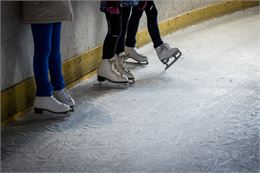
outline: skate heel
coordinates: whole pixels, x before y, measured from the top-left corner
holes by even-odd
[[[103,82],[107,79],[101,76],[99,76],[97,77],[99,82]]]
[[[43,113],[43,109],[35,108],[34,107],[34,112],[38,114],[42,114]]]

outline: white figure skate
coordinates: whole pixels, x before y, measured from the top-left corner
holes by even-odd
[[[72,111],[74,111],[75,102],[66,89],[65,88],[61,90],[55,90],[54,93],[54,97],[59,101],[62,103],[69,105]]]
[[[158,57],[161,62],[166,65],[165,70],[166,70],[171,66],[179,59],[182,54],[180,50],[177,48],[171,48],[168,43],[164,43],[162,44],[158,47],[155,49]],[[170,59],[173,58],[173,59],[170,63]]]
[[[148,60],[146,56],[139,54],[135,48],[129,47],[126,46],[125,49],[125,51],[127,58],[130,58],[137,62],[139,64],[146,65],[148,64]]]
[[[68,114],[71,110],[70,106],[66,104],[62,103],[59,101],[53,96],[42,97],[36,96],[34,102],[34,109],[35,113],[42,114],[45,112],[56,114]]]
[[[117,71],[122,75],[127,77],[130,84],[133,84],[134,82],[134,76],[132,72],[131,72],[127,66],[125,61],[127,58],[125,53],[123,52],[124,53],[120,53],[120,54],[115,56],[115,63],[116,67],[115,65]]]
[[[97,77],[99,82],[105,82],[103,81],[107,80],[113,83],[128,83],[128,79],[127,77],[120,74],[116,69],[116,64],[114,59],[102,59],[101,63],[97,71]]]

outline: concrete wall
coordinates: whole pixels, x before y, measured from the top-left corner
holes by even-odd
[[[32,66],[33,58],[33,44],[30,26],[22,23],[21,16],[22,11],[21,6],[21,2],[5,2],[1,1],[1,91],[32,76],[33,76]],[[74,1],[73,3],[74,17],[74,22],[64,22],[62,32],[62,59],[65,60],[74,56],[82,53],[102,43],[106,33],[106,22],[103,14],[99,10],[99,1]],[[159,13],[159,21],[163,21],[185,12],[211,4],[226,0],[155,0]],[[140,25],[140,29],[144,28],[147,24],[144,16]]]

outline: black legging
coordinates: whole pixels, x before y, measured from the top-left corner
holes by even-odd
[[[155,48],[159,47],[163,42],[161,39],[160,33],[157,20],[158,12],[156,7],[153,1],[147,1],[147,4],[144,10],[146,12],[147,18],[148,31],[151,38],[153,42]],[[127,34],[126,42],[126,46],[131,47],[135,47],[136,42],[136,38],[135,38],[137,33],[140,20],[141,17],[143,13],[143,10],[138,9],[138,6],[136,6],[132,8],[132,13],[129,20]]]
[[[115,53],[118,54],[124,52],[125,42],[126,32],[128,24],[128,22],[131,10],[131,7],[121,7],[120,10],[120,14],[114,14],[104,13],[106,14],[106,18],[108,25],[108,32],[105,39],[103,47],[103,54],[102,58],[105,59],[109,59],[113,58]]]
[[[131,7],[123,7],[121,8],[122,16],[121,34],[120,36],[117,44],[116,51],[116,52],[114,53],[119,54],[123,52],[124,52],[125,46],[126,37],[126,33],[128,25],[128,22],[131,10]]]
[[[121,11],[119,14],[110,14],[106,12],[107,13],[105,13],[108,26],[108,31],[104,41],[103,48],[103,52],[102,59],[110,59],[114,57],[115,52],[121,32],[122,25],[121,24],[122,19],[122,15]]]

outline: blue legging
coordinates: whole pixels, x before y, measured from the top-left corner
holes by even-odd
[[[62,73],[62,69],[60,49],[61,22],[57,23],[43,24],[32,24],[31,27],[33,36],[34,44],[34,55],[33,66],[36,84],[37,87],[36,96],[50,96],[53,94],[53,90],[59,90],[64,88],[64,81]],[[50,74],[50,81],[49,78],[49,72]]]

